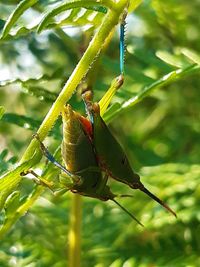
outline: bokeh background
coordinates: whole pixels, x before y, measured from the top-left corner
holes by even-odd
[[[174,218],[157,204],[143,194],[111,180],[110,185],[113,191],[122,194],[132,194],[132,197],[118,200],[144,224],[145,228],[140,227],[113,203],[84,198],[82,208],[83,217],[82,228],[82,266],[110,267],[195,267],[200,266],[200,211],[199,207],[200,195],[199,181],[200,177],[200,85],[199,72],[196,71],[154,91],[139,103],[126,111],[114,117],[109,126],[126,151],[132,166],[141,176],[144,184],[167,203],[177,212],[178,218]],[[20,158],[50,107],[73,70],[93,35],[94,27],[84,26],[84,20],[76,23],[70,22],[63,27],[45,31],[39,35],[34,32],[34,24],[41,19],[45,11],[52,9],[54,5],[62,1],[39,1],[37,6],[25,12],[18,22],[12,36],[0,41],[0,105],[5,108],[5,113],[0,122],[0,172],[2,173],[11,168]],[[189,51],[200,57],[200,18],[199,14],[200,4],[199,0],[189,1],[185,0],[179,1],[144,0],[134,13],[130,13],[127,19],[126,34],[127,51],[125,65],[125,83],[113,99],[114,103],[127,101],[139,92],[143,88],[150,85],[174,70],[195,64],[186,55]],[[71,193],[56,198],[47,188],[26,215],[19,219],[9,232],[0,242],[0,266],[28,266],[33,267],[53,266],[58,267],[67,266],[68,235],[71,203]],[[116,33],[95,66],[95,71],[92,75],[94,82],[93,87],[95,99],[99,100],[107,89],[113,78],[119,74],[119,36],[116,28]],[[53,153],[62,141],[61,129],[61,120],[59,119],[46,143]],[[0,1],[0,31],[8,17],[20,1]],[[24,179],[19,188],[22,197],[27,195],[35,186],[32,181]],[[84,113],[84,107],[78,92],[70,101],[74,109]],[[84,15],[83,9],[76,13],[77,19]],[[45,159],[38,167],[38,171],[44,167]],[[99,14],[99,23],[105,14]],[[17,30],[23,26],[23,35]],[[28,24],[33,30],[25,31]],[[3,223],[4,210],[0,218]]]

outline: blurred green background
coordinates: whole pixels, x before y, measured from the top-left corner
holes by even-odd
[[[160,89],[156,90],[134,107],[115,117],[110,124],[111,129],[126,151],[133,167],[141,175],[143,183],[151,190],[170,205],[178,214],[177,220],[141,192],[133,191],[124,185],[110,181],[112,191],[122,194],[132,194],[134,198],[118,199],[124,206],[141,220],[146,228],[141,228],[113,203],[84,198],[83,205],[82,244],[82,266],[110,267],[195,267],[200,266],[200,211],[199,207],[200,195],[199,181],[200,177],[200,89],[199,72],[194,72]],[[74,27],[73,23],[67,27],[44,31],[39,35],[32,31],[16,34],[16,38],[10,37],[0,41],[0,106],[5,107],[5,113],[0,122],[0,172],[4,173],[20,158],[31,139],[31,135],[36,131],[48,110],[73,70],[93,35],[94,27],[83,27],[80,19],[80,27]],[[134,13],[129,14],[126,29],[127,49],[125,65],[125,83],[116,95],[113,102],[123,103],[138,93],[144,86],[148,86],[170,72],[179,68],[185,68],[193,63],[185,55],[186,49],[200,56],[200,4],[199,0],[189,1],[179,1],[144,0]],[[53,266],[58,267],[67,266],[68,232],[69,226],[71,193],[55,198],[47,188],[44,194],[37,200],[31,210],[16,223],[8,234],[0,242],[0,266],[28,266],[33,267]],[[116,32],[110,44],[95,66],[96,72],[91,75],[95,81],[93,87],[96,101],[100,99],[108,87],[112,79],[119,74],[119,37]],[[29,10],[21,17],[15,30],[21,25],[27,26],[39,19],[46,10],[52,9],[53,5],[47,5],[61,2],[43,0],[34,8]],[[0,1],[0,29],[2,29],[6,20],[19,1]],[[47,143],[52,152],[61,144],[61,121],[58,120]],[[84,108],[79,94],[74,94],[70,101],[74,109],[84,113]],[[20,187],[22,197],[27,195],[34,187],[33,182],[24,179]],[[45,159],[38,167],[38,171],[45,165]],[[3,222],[4,212],[1,212],[0,222]],[[99,23],[105,14],[99,14]],[[82,15],[77,12],[77,17]]]

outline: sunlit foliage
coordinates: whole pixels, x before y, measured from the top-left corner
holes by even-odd
[[[197,0],[191,1],[178,1],[144,0],[134,12],[130,12],[127,19],[126,39],[125,83],[113,99],[113,104],[105,115],[105,119],[124,148],[134,169],[141,174],[142,180],[152,191],[168,203],[177,213],[178,219],[174,218],[146,196],[123,185],[110,181],[112,189],[120,194],[133,194],[132,198],[119,199],[121,203],[140,219],[145,226],[144,230],[112,203],[103,203],[97,200],[84,198],[83,207],[82,240],[82,266],[110,267],[147,267],[154,266],[165,267],[200,266],[200,212],[199,208],[200,194],[200,167],[199,163],[200,153],[200,100],[200,66],[200,18],[199,14],[200,4]],[[66,11],[49,21],[40,34],[36,31],[44,15],[63,2],[54,0],[28,1],[30,6],[13,18],[10,16],[19,3],[26,1],[0,1],[0,170],[0,175],[15,167],[31,139],[32,134],[36,131],[84,52],[106,13],[108,7],[92,6],[85,8],[77,7]],[[47,189],[42,189],[39,196],[25,216],[16,217],[16,222],[0,242],[0,266],[54,266],[58,267],[67,266],[67,237],[69,226],[71,192],[57,198]],[[88,79],[94,91],[95,100],[99,100],[107,90],[113,78],[119,74],[119,41],[118,34],[114,33],[110,42],[90,69]],[[16,209],[25,203],[35,189],[34,182],[23,178],[14,194],[5,197],[0,219],[2,224],[7,223],[15,213]],[[61,122],[59,118],[47,139],[50,149],[53,153],[61,143]],[[43,160],[36,166],[39,173],[43,170],[45,176],[56,181],[59,171]],[[84,107],[77,89],[70,101],[74,109],[84,114]],[[13,22],[10,28],[5,26],[9,21]],[[141,101],[135,101],[139,95]]]

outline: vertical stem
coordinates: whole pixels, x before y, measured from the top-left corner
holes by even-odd
[[[72,200],[71,217],[70,225],[69,238],[69,262],[68,266],[71,267],[80,267],[81,245],[81,225],[82,211],[81,206],[82,208],[82,200],[80,195],[76,194],[72,195]]]

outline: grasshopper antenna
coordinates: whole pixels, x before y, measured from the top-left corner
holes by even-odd
[[[114,199],[110,199],[117,205],[126,213],[134,220],[143,227],[145,226],[132,214],[126,209],[118,202]]]
[[[147,189],[143,186],[144,187],[139,188],[140,190],[146,194],[151,198],[157,202],[161,205],[168,211],[172,214],[177,218],[177,216],[175,212],[165,203],[153,194]]]

